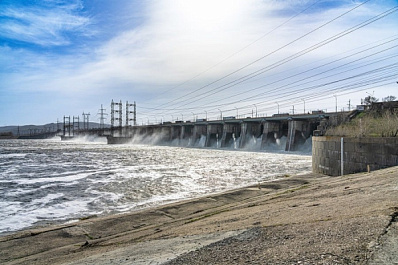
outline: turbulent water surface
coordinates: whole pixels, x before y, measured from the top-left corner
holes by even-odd
[[[93,215],[102,215],[129,211],[222,191],[273,179],[278,176],[310,172],[312,158],[308,155],[279,152],[254,152],[141,145],[107,145],[104,141],[90,142],[83,141],[63,142],[56,140],[2,140],[0,144],[0,234],[11,232],[37,225],[44,225],[56,222],[66,222]]]

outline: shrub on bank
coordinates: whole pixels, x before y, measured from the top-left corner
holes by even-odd
[[[398,111],[386,111],[381,114],[374,112],[368,112],[362,113],[352,120],[346,123],[344,123],[338,126],[327,129],[325,135],[331,136],[352,137],[398,137]]]

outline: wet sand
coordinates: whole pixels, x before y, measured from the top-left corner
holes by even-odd
[[[289,177],[224,193],[127,214],[96,218],[89,218],[76,223],[34,229],[0,237],[0,264],[207,264],[398,264],[398,166],[369,173],[363,173],[339,177],[332,177],[316,174],[311,174]]]

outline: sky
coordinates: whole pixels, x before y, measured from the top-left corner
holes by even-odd
[[[278,112],[296,114],[318,110],[331,112],[351,109],[360,104],[362,99],[370,95],[381,100],[388,96],[398,96],[398,1],[386,0],[197,0],[0,0],[0,126],[13,125],[43,124],[62,121],[64,116],[78,116],[83,120],[82,113],[90,113],[90,121],[99,122],[101,105],[107,115],[105,123],[110,123],[111,101],[126,103],[137,103],[137,124],[150,124],[168,121],[202,119],[218,119],[222,116],[270,116]]]

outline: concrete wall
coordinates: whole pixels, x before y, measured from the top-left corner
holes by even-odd
[[[367,167],[369,164],[370,170],[375,170],[398,165],[398,137],[393,138],[343,138],[343,164],[344,174],[348,174],[367,171]],[[341,175],[341,137],[332,137],[324,136],[318,137],[314,136],[312,139],[312,168],[314,173],[320,173],[333,176]]]

